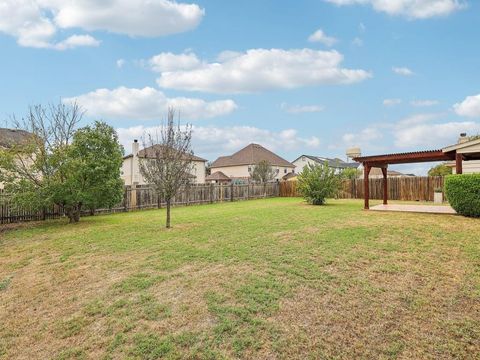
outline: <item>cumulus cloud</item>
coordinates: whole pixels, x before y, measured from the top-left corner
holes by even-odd
[[[89,35],[73,35],[64,40],[53,45],[53,48],[60,50],[73,49],[73,48],[85,46],[90,47],[96,47],[100,45],[100,41],[96,40],[96,39]]]
[[[149,61],[149,64],[153,71],[158,72],[166,72],[180,70],[188,70],[193,69],[199,67],[201,63],[197,56],[192,53],[174,54],[170,52],[165,52],[152,57]]]
[[[414,100],[410,102],[411,105],[415,107],[427,107],[437,105],[439,104],[439,101],[435,100]]]
[[[390,99],[384,99],[383,101],[383,105],[386,106],[392,106],[397,105],[402,103],[402,100],[397,98],[394,98]]]
[[[414,114],[391,123],[385,123],[373,124],[356,133],[351,132],[344,134],[342,139],[345,146],[359,146],[363,148],[372,150],[379,143],[377,140],[384,139],[388,144],[393,144],[398,151],[441,148],[452,144],[456,142],[459,134],[465,132],[472,134],[480,133],[480,123],[472,121],[446,121],[442,119],[447,115],[444,113],[422,113],[420,114]],[[388,151],[394,151],[390,145]]]
[[[118,59],[116,62],[117,69],[118,67],[119,69],[123,67],[125,65],[126,61],[123,59]]]
[[[443,147],[456,142],[456,139],[460,133],[464,132],[471,133],[478,133],[480,130],[480,124],[470,121],[468,122],[458,122],[436,123],[432,124],[428,123],[422,123],[411,126],[397,128],[395,132],[395,145],[400,148],[411,147]]]
[[[190,69],[183,69],[161,72],[157,82],[160,87],[180,90],[199,91],[218,93],[237,93],[254,92],[272,89],[289,89],[312,85],[331,84],[349,84],[362,81],[372,76],[366,70],[340,68],[343,57],[338,51],[320,51],[309,49],[284,50],[280,49],[252,49],[242,53],[235,52],[223,53],[218,62],[211,63],[203,62],[197,67]]]
[[[348,146],[362,146],[366,145],[368,146],[374,141],[383,138],[383,134],[378,128],[374,127],[368,127],[357,133],[347,133],[343,135],[342,139],[344,143]]]
[[[480,117],[480,94],[477,95],[469,96],[468,96],[462,101],[463,102],[457,103],[453,106],[454,110],[457,114],[461,116],[472,117]]]
[[[399,75],[406,76],[410,76],[414,75],[414,72],[410,69],[406,67],[393,67],[392,70],[395,73]]]
[[[324,110],[324,107],[320,105],[290,105],[286,103],[282,103],[280,106],[282,110],[292,114],[307,113],[311,113],[320,112]]]
[[[163,118],[168,108],[172,107],[179,111],[181,118],[188,119],[200,119],[226,115],[234,111],[237,107],[236,103],[232,100],[223,100],[208,102],[201,99],[181,97],[169,98],[162,92],[150,87],[146,87],[142,89],[119,87],[113,90],[107,89],[100,89],[78,96],[64,99],[64,102],[69,103],[75,101],[85,109],[89,115],[109,119],[119,119],[150,120]]]
[[[132,36],[138,36],[157,37],[191,30],[199,24],[204,15],[204,10],[195,4],[178,3],[170,0],[116,0],[102,1],[80,0],[73,1],[51,0],[3,0],[0,4],[0,31],[15,37],[21,46],[62,50],[80,46],[98,46],[98,43],[85,35],[75,35],[63,41],[55,41],[55,36],[59,29],[82,29],[86,31],[93,31],[100,30]]]
[[[441,16],[446,16],[465,7],[466,7],[466,1],[462,0],[324,0],[326,1],[340,6],[345,5],[369,5],[376,11],[385,13],[396,16],[397,15],[406,17],[412,19],[423,19]]]
[[[319,29],[309,36],[308,41],[313,42],[318,42],[330,47],[331,46],[332,46],[338,41],[335,37],[327,36],[323,30]]]
[[[228,154],[238,150],[252,142],[259,143],[273,151],[288,151],[307,148],[318,148],[320,141],[317,137],[301,137],[295,129],[287,129],[279,131],[273,131],[250,126],[212,127],[193,126],[193,134],[192,139],[194,152],[212,160],[218,156]],[[127,128],[118,128],[119,140],[129,150],[133,139],[140,139],[146,133],[151,132],[155,132],[157,128],[153,127],[136,126]]]

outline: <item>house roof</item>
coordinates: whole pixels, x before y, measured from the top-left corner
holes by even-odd
[[[294,168],[295,166],[291,163],[267,149],[262,146],[258,144],[250,144],[232,155],[228,156],[222,156],[217,159],[211,164],[211,168],[214,168],[230,166],[251,165],[257,164],[261,161],[268,161],[271,165],[275,166],[279,166],[288,167]]]
[[[443,152],[450,152],[456,150],[467,148],[475,145],[480,144],[480,138],[476,139],[475,139],[458,143],[450,146],[448,146],[442,149]]]
[[[143,149],[139,151],[138,156],[140,158],[155,158],[156,156],[156,152],[160,150],[161,152],[162,150],[163,145],[158,144]],[[187,157],[193,161],[197,161],[206,162],[207,160],[197,156],[193,155],[185,154],[185,158],[188,158]],[[126,156],[125,155],[124,159],[128,158],[133,157],[133,154],[130,154]]]
[[[22,144],[26,143],[32,136],[32,133],[22,130],[16,129],[0,128],[0,147],[9,148],[15,145]]]
[[[292,162],[294,162],[298,160],[303,157],[307,157],[311,160],[323,165],[326,161],[327,162],[329,167],[345,169],[346,168],[358,168],[360,164],[358,163],[350,163],[346,162],[341,159],[337,158],[327,158],[318,156],[306,155],[304,154],[299,157]]]
[[[290,172],[288,173],[282,177],[282,180],[286,180],[297,177],[298,174],[297,174],[293,172]]]
[[[204,179],[209,180],[224,181],[231,180],[229,177],[222,172],[221,171],[217,171],[205,177],[207,178]]]

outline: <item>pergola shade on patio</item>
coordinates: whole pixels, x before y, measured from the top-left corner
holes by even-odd
[[[469,140],[462,141],[464,137],[462,133],[459,143],[442,149],[434,150],[379,155],[354,157],[353,160],[363,164],[364,172],[364,208],[369,210],[369,174],[371,169],[375,167],[382,169],[383,179],[383,204],[387,206],[388,200],[388,182],[387,171],[388,165],[425,162],[448,161],[455,160],[456,174],[462,174],[462,167],[463,161],[476,160],[480,159],[480,139],[468,141]]]

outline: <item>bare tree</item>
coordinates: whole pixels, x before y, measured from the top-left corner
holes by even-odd
[[[192,129],[190,125],[180,127],[180,120],[175,124],[175,110],[171,108],[168,111],[167,120],[155,134],[149,133],[143,140],[145,156],[139,159],[140,171],[146,182],[152,185],[160,198],[164,199],[166,203],[166,228],[171,228],[171,217],[170,213],[172,200],[183,186],[187,186],[192,175],[193,165],[192,161],[193,153],[191,147]]]
[[[251,176],[254,181],[264,184],[264,197],[266,197],[266,189],[267,183],[273,181],[277,175],[277,171],[273,169],[270,163],[266,160],[262,160],[256,165],[255,165],[252,171]]]

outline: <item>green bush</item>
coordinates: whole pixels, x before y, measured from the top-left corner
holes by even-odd
[[[461,175],[450,175],[446,177],[445,186],[446,196],[450,204],[456,211],[459,214],[470,217],[480,217],[480,174],[463,174]]]
[[[315,164],[308,164],[298,176],[298,188],[299,192],[310,204],[317,205],[324,205],[326,197],[332,197],[336,196],[341,186],[341,180],[340,175],[336,174],[334,169],[329,167],[327,163],[323,165]]]

